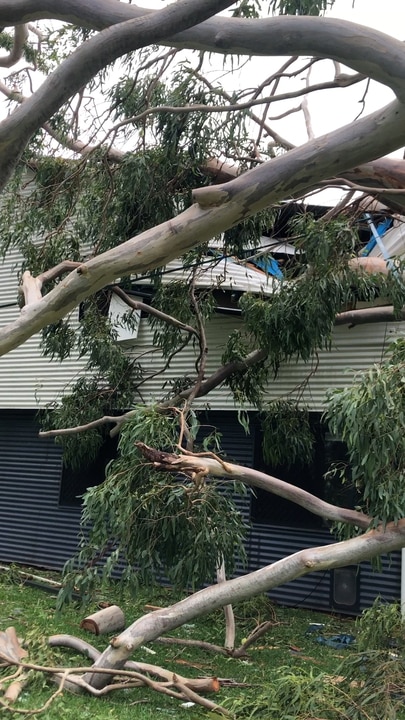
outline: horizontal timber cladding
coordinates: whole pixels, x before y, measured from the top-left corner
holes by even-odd
[[[0,357],[0,408],[21,409],[43,407],[56,400],[66,391],[70,383],[74,382],[82,373],[85,363],[84,358],[78,359],[76,355],[61,361],[51,361],[40,353],[40,335],[37,334],[28,339],[23,345]],[[3,326],[17,318],[17,311],[13,308],[0,308],[0,324]]]
[[[268,400],[295,392],[310,409],[323,411],[327,392],[332,389],[344,387],[351,383],[356,372],[366,369],[373,363],[381,361],[390,343],[397,337],[405,333],[405,322],[400,323],[382,323],[351,327],[341,326],[335,328],[332,338],[330,350],[319,351],[317,363],[292,362],[282,365],[275,379],[269,382],[265,395]],[[138,339],[131,345],[127,345],[127,350],[134,359],[138,358],[148,378],[140,387],[137,400],[143,402],[158,401],[169,392],[175,381],[189,379],[195,377],[195,363],[199,350],[197,345],[191,341],[173,360],[170,367],[160,374],[159,372],[164,366],[160,351],[153,346],[152,333],[148,322],[145,318],[141,321]],[[208,351],[206,371],[206,378],[220,366],[225,344],[230,332],[236,328],[243,329],[243,324],[240,318],[217,313],[208,325],[206,331]],[[213,390],[210,394],[195,401],[195,407],[204,407],[208,404],[211,409],[233,410],[235,406],[232,394],[225,385]]]
[[[59,504],[59,496],[62,465],[60,448],[52,441],[38,439],[38,425],[35,411],[3,410],[0,415],[0,562],[17,562],[58,569],[71,557],[76,549],[80,515],[80,508],[62,508]]]

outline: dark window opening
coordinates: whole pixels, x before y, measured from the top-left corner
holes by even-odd
[[[312,462],[307,465],[297,462],[290,465],[287,463],[276,466],[267,465],[263,458],[262,446],[263,436],[259,423],[255,429],[255,468],[270,475],[274,476],[303,489],[328,502],[344,507],[354,507],[357,500],[357,495],[350,482],[342,484],[337,474],[323,477],[332,464],[347,468],[348,464],[347,449],[345,443],[336,439],[327,432],[327,428],[321,423],[321,414],[313,412],[310,416],[311,428],[315,438],[314,450]],[[323,527],[326,523],[322,518],[310,512],[296,504],[260,489],[255,489],[251,507],[251,516],[252,522],[292,527],[311,528]],[[286,455],[288,452],[288,438],[286,444]]]
[[[81,497],[86,492],[87,488],[101,484],[104,481],[106,468],[109,462],[117,457],[118,437],[111,438],[107,436],[98,454],[97,458],[83,469],[75,470],[64,465],[62,460],[62,474],[60,490],[59,504],[65,506],[80,506],[82,501]]]

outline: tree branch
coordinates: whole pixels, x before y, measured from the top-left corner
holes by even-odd
[[[314,92],[341,87],[343,86],[335,80],[333,81],[319,83],[312,86],[309,85],[302,89],[259,98],[253,98],[248,100],[221,105],[198,104],[178,106],[162,105],[150,107],[138,114],[125,119],[117,123],[111,128],[109,132],[114,132],[124,126],[138,122],[151,115],[164,112],[175,114],[187,114],[197,112],[206,113],[204,114],[236,112],[258,106],[265,105],[269,106],[273,103],[307,95]],[[363,76],[348,76],[353,79],[344,86],[354,84],[364,79]],[[284,116],[285,112],[283,115],[271,119],[277,119]],[[256,121],[261,121],[256,117]]]
[[[239,602],[272,589],[314,571],[322,571],[368,560],[373,557],[397,550],[405,546],[405,520],[401,520],[397,523],[390,523],[383,529],[371,530],[358,537],[345,541],[324,546],[302,550],[259,570],[204,589],[169,607],[151,613],[139,619],[118,636],[102,654],[95,665],[95,669],[104,668],[122,668],[127,659],[140,646],[202,615],[232,602]],[[109,679],[104,679],[97,673],[90,671],[85,677],[86,681],[95,687],[101,687]]]
[[[404,97],[405,60],[402,42],[377,30],[340,19],[304,16],[285,16],[255,19],[216,17],[203,22],[196,16],[193,26],[156,41],[178,47],[228,54],[255,56],[281,56],[298,55],[329,58],[390,87],[400,97]],[[55,19],[99,30],[136,17],[140,22],[147,16],[152,16],[164,11],[150,10],[137,6],[118,3],[113,0],[98,0],[97,5],[80,0],[64,0],[62,8],[48,0],[2,0],[0,7],[0,24],[14,25],[36,19]]]
[[[118,286],[112,286],[111,290],[127,304],[131,309],[142,311],[149,315],[155,317],[169,325],[176,327],[190,334],[195,335],[198,339],[199,335],[197,330],[191,326],[180,321],[176,318],[165,313],[141,301],[134,300],[123,290]]]
[[[237,361],[233,361],[222,366],[209,377],[200,384],[196,397],[200,397],[204,396],[221,384],[231,375],[235,373],[240,372],[253,365],[264,360],[266,356],[265,351],[259,350],[255,350],[248,355],[244,360]],[[66,436],[84,432],[100,427],[106,424],[112,424],[113,428],[110,432],[111,437],[116,436],[120,431],[123,424],[136,414],[137,410],[131,410],[119,416],[104,416],[83,425],[39,432],[39,437],[44,438],[55,437],[64,435]],[[193,387],[183,391],[176,396],[160,404],[160,408],[164,411],[179,404],[188,399],[193,389]]]
[[[2,149],[0,157],[0,189],[4,186],[30,138],[64,103],[99,71],[107,65],[128,52],[162,41],[179,28],[186,28],[232,5],[232,0],[176,0],[178,1],[152,14],[147,14],[137,19],[121,23],[105,30],[88,40],[68,57],[44,82],[40,88],[0,124],[0,145]],[[121,2],[114,5],[123,7]]]
[[[5,56],[0,56],[0,67],[5,67],[9,68],[16,64],[22,57],[23,53],[24,45],[27,39],[28,35],[28,27],[25,25],[17,25],[14,30],[14,41],[13,46],[9,54]]]
[[[376,323],[381,322],[397,322],[405,320],[405,308],[399,311],[394,311],[393,306],[379,306],[375,307],[346,311],[338,314],[335,319],[335,325],[345,325],[347,324],[351,326]]]
[[[297,504],[314,514],[332,522],[342,522],[365,529],[370,526],[371,518],[361,512],[336,506],[326,502],[298,487],[254,469],[226,462],[221,461],[211,453],[189,454],[174,454],[157,451],[137,441],[137,447],[147,460],[152,463],[156,470],[177,473],[208,475],[215,477],[238,479],[248,486],[259,488],[288,500]]]
[[[134,273],[145,273],[174,259],[233,225],[293,193],[307,191],[314,188],[324,178],[330,176],[331,167],[338,175],[349,165],[380,155],[389,148],[398,147],[405,140],[405,107],[395,100],[388,107],[335,132],[321,137],[257,167],[228,183],[194,190],[195,204],[171,220],[154,227],[81,265],[38,302],[24,308],[19,318],[0,330],[0,355],[16,347],[45,326],[58,321],[82,301],[119,277]]]

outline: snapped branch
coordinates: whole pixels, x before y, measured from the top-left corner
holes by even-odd
[[[209,475],[215,477],[238,479],[248,486],[260,488],[297,504],[316,515],[333,522],[340,522],[366,529],[370,526],[371,518],[361,512],[336,506],[322,500],[307,491],[254,469],[223,461],[211,453],[201,453],[177,454],[158,451],[147,446],[143,443],[137,441],[136,445],[147,461],[151,463],[156,470],[174,473],[183,473],[192,477],[196,476],[200,477]]]
[[[101,687],[108,682],[108,678],[92,672],[100,668],[124,667],[126,661],[137,648],[178,627],[203,615],[230,603],[240,602],[272,589],[311,572],[328,570],[363,561],[405,547],[405,519],[395,523],[389,523],[386,527],[368,531],[360,536],[341,542],[314,548],[302,550],[258,570],[213,586],[207,587],[171,606],[150,613],[137,620],[114,640],[101,655],[85,679],[94,686]]]

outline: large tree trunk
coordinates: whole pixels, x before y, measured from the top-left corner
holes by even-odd
[[[397,550],[405,546],[405,520],[401,520],[398,524],[390,524],[384,529],[372,530],[359,537],[325,546],[303,550],[261,569],[243,576],[204,589],[167,608],[153,612],[140,618],[113,640],[94,665],[95,668],[120,669],[139,647],[178,627],[218,608],[228,604],[245,600],[311,572],[327,570],[361,562],[376,556]],[[102,688],[111,681],[111,676],[90,672],[84,676],[84,680],[96,688]]]

